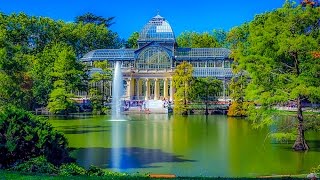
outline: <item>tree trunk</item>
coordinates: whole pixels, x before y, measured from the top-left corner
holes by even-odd
[[[205,108],[205,114],[206,116],[209,115],[208,108],[208,99],[209,99],[208,95],[209,97],[208,92],[208,86],[210,85],[206,84],[206,95],[205,106],[206,110]]]
[[[206,108],[205,111],[205,115],[209,115],[208,108],[208,101],[206,101],[205,104]]]
[[[304,126],[303,122],[302,105],[301,99],[300,95],[297,99],[297,109],[298,127],[298,135],[296,140],[292,148],[296,151],[305,151],[309,149],[309,147],[306,142],[305,140],[304,133]]]
[[[186,88],[187,90],[186,86],[187,86],[185,82],[184,84],[184,106],[183,110],[182,115],[188,115],[187,105],[186,94]]]

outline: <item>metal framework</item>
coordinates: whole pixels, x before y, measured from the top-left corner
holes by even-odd
[[[139,40],[140,41],[169,41],[167,40],[175,41],[175,37],[172,29],[169,23],[164,18],[159,15],[153,17],[144,27],[140,33]]]
[[[173,31],[167,20],[159,15],[157,15],[150,20],[143,28],[140,33],[140,36],[138,40],[138,49],[100,49],[89,52],[80,60],[84,62],[89,62],[105,60],[109,60],[112,68],[113,64],[112,61],[122,61],[122,69],[126,69],[130,70],[137,69],[139,73],[145,70],[148,72],[151,71],[160,73],[167,70],[172,70],[177,65],[183,61],[187,61],[193,65],[194,71],[194,76],[199,77],[205,77],[212,76],[220,79],[231,78],[233,74],[232,73],[231,66],[232,60],[229,58],[230,50],[225,48],[176,48],[176,43]],[[92,70],[96,72],[96,69]]]
[[[134,66],[138,69],[152,69],[150,70],[157,69],[155,70],[167,69],[171,68],[171,59],[169,55],[164,49],[159,46],[151,46],[153,47],[149,47],[140,52],[138,57],[136,61],[136,66]]]
[[[131,60],[135,60],[135,49],[97,49],[99,50],[95,50],[91,51],[84,56],[84,57],[80,59],[85,62],[91,61],[95,61],[106,60],[112,61]]]
[[[224,59],[229,57],[230,51],[229,49],[223,48],[177,48],[176,53],[175,51],[176,60],[193,60],[206,59],[204,60],[213,59]]]

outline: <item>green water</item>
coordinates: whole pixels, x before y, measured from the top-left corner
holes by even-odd
[[[315,133],[307,133],[307,137],[311,150],[300,154],[291,150],[291,144],[276,144],[266,137],[269,129],[252,130],[249,123],[244,119],[227,118],[226,116],[200,116],[196,115],[187,117],[149,114],[151,115],[132,115],[124,117],[128,121],[110,121],[110,116],[90,116],[65,120],[61,119],[51,119],[50,121],[55,128],[65,133],[69,141],[70,147],[78,148],[73,154],[82,166],[89,167],[91,164],[116,171],[133,173],[137,172],[144,173],[171,173],[180,176],[216,176],[231,177],[248,176],[252,177],[264,175],[309,173],[310,168],[320,164],[320,136]]]

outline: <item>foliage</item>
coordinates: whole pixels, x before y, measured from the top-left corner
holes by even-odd
[[[94,14],[89,12],[82,15],[76,17],[75,19],[75,23],[81,23],[86,24],[90,23],[98,25],[103,25],[108,28],[113,24],[115,23],[111,21],[113,21],[115,17],[111,17],[105,18],[101,16],[94,15]]]
[[[229,108],[228,112],[228,116],[239,117],[247,116],[247,111],[248,105],[249,103],[245,101],[245,95],[246,91],[245,91],[247,86],[249,82],[249,78],[247,74],[243,71],[242,70],[238,71],[235,69],[238,67],[234,66],[233,71],[237,75],[232,78],[230,84],[231,93],[230,96],[231,97],[233,102]]]
[[[312,168],[311,171],[313,173],[320,173],[320,164],[319,166]]]
[[[57,55],[53,65],[53,68],[51,74],[52,75],[54,84],[53,85],[54,89],[52,91],[49,96],[49,100],[48,107],[51,112],[57,114],[67,114],[75,109],[75,105],[71,98],[73,97],[72,91],[78,90],[82,82],[82,77],[84,74],[83,66],[78,62],[76,60],[74,52],[73,53],[72,48],[64,44],[58,44],[53,47],[54,50],[57,50],[56,55]]]
[[[105,171],[102,169],[98,167],[91,165],[87,171],[86,174],[89,176],[103,176],[105,175]]]
[[[228,116],[232,116],[237,117],[247,116],[247,110],[248,104],[245,100],[246,93],[246,89],[250,80],[249,74],[243,70],[243,69],[239,64],[239,60],[243,57],[244,53],[243,50],[247,45],[249,33],[249,24],[246,23],[238,27],[233,28],[228,34],[226,40],[232,50],[231,56],[234,60],[232,68],[234,74],[236,74],[231,80],[229,88],[230,87],[231,92],[230,96],[233,101],[229,108],[228,112]]]
[[[12,170],[21,172],[30,173],[38,173],[51,174],[55,174],[59,171],[58,170],[52,163],[48,162],[46,158],[43,156],[38,156],[40,157],[33,158],[18,165],[13,167]]]
[[[229,44],[227,41],[227,37],[228,33],[225,31],[221,29],[214,29],[212,32],[213,37],[217,40],[219,45],[221,46],[219,47],[223,47],[228,48]]]
[[[64,164],[60,166],[59,171],[59,175],[66,176],[71,176],[84,175],[86,174],[86,170],[82,167],[81,167],[75,163],[71,163],[69,164]]]
[[[71,112],[76,112],[76,107],[75,102],[72,98],[74,97],[74,95],[66,91],[66,89],[62,87],[57,87],[57,88],[53,90],[50,94],[49,102],[48,105],[48,109],[49,109],[51,113],[58,114],[63,114],[67,115]]]
[[[133,32],[129,38],[128,39],[126,44],[126,48],[131,48],[133,49],[138,48],[138,44],[139,34],[138,32]]]
[[[12,104],[19,107],[24,108],[30,108],[32,105],[32,103],[26,103],[32,101],[32,92],[31,90],[32,82],[29,72],[28,74],[28,69],[30,62],[32,58],[31,56],[25,55],[20,52],[21,48],[12,46],[9,43],[6,47],[4,42],[4,47],[0,46],[0,106],[8,104]]]
[[[92,74],[90,81],[90,87],[89,91],[91,103],[93,108],[93,112],[97,114],[105,114],[108,112],[104,104],[108,101],[109,98],[105,96],[105,91],[110,88],[109,83],[112,79],[112,72],[107,61],[97,61],[95,62],[94,63],[94,67],[99,68],[99,72]],[[100,87],[96,85],[100,83]]]
[[[52,19],[43,17],[29,16],[23,13],[7,15],[0,13],[0,90],[0,106],[8,103],[31,110],[37,107],[43,107],[47,106],[50,94],[54,88],[54,82],[56,77],[51,73],[54,69],[55,64],[63,62],[59,56],[64,56],[60,53],[65,53],[64,49],[69,51],[69,55],[75,53],[76,60],[80,58],[86,53],[94,49],[109,48],[119,48],[121,44],[117,34],[109,30],[103,24],[99,25],[92,23],[68,23],[61,21],[56,21]]]
[[[246,96],[249,101],[253,101],[257,104],[261,105],[261,108],[249,110],[255,114],[250,114],[253,122],[268,125],[272,124],[273,119],[266,110],[271,109],[276,105],[283,104],[293,100],[296,104],[298,109],[297,114],[297,118],[299,123],[297,140],[293,148],[296,150],[304,150],[309,149],[304,138],[304,120],[302,112],[302,100],[319,101],[320,97],[320,80],[319,82],[320,59],[314,59],[310,53],[319,48],[319,28],[318,21],[320,17],[320,12],[318,8],[295,6],[287,0],[283,7],[271,12],[256,16],[254,20],[242,28],[246,30],[243,36],[234,39],[241,43],[236,45],[236,49],[233,54],[241,70],[245,70],[249,75],[251,80],[246,89]],[[244,36],[246,42],[240,42]],[[255,106],[250,107],[255,108]]]
[[[248,104],[249,103],[239,103],[235,101],[234,102],[233,101],[229,107],[228,112],[228,114],[226,115],[233,117],[243,117],[247,116],[247,112],[246,108]]]
[[[208,115],[208,105],[209,101],[217,100],[216,95],[223,90],[222,85],[223,85],[221,80],[216,79],[212,77],[208,77],[206,78],[199,78],[195,79],[192,85],[191,90],[192,88],[190,95],[193,100],[199,100],[205,103],[205,114]]]
[[[218,42],[218,41],[215,36],[207,32],[202,33],[192,32],[188,32],[188,31],[180,34],[177,38],[177,42],[179,46],[180,47],[199,48],[207,48],[212,47],[210,48],[219,47],[223,46]]]
[[[191,64],[185,61],[184,61],[176,67],[173,77],[173,87],[177,89],[174,95],[174,113],[186,115],[188,114],[188,104],[189,98],[191,91],[190,85],[194,79],[192,75],[193,73],[193,69]]]
[[[70,160],[69,155],[67,148],[68,143],[64,135],[54,130],[52,126],[43,118],[35,116],[23,110],[13,107],[9,106],[2,109],[2,111],[0,114],[0,167],[5,168],[13,166],[17,164],[28,160],[34,157],[40,156],[42,155],[46,157],[50,163],[57,165]]]

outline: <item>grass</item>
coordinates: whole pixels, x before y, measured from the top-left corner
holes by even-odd
[[[88,180],[93,180],[98,179],[102,180],[106,179],[123,180],[138,180],[143,179],[141,180],[154,179],[149,177],[143,176],[130,175],[112,176],[105,176],[101,177],[95,176],[60,176],[56,175],[36,174],[29,174],[17,172],[8,171],[0,170],[0,180]],[[254,179],[304,179],[305,179],[307,175],[308,174],[302,174],[300,175],[290,175],[272,176],[258,177]],[[196,179],[194,180],[225,179],[235,179],[239,180],[244,179],[252,179],[254,178],[243,177],[245,178],[231,178],[211,177],[178,177],[174,178],[169,178],[171,179],[175,179],[179,180],[183,179],[187,180],[191,180]],[[156,178],[157,180],[164,179],[166,178]]]

